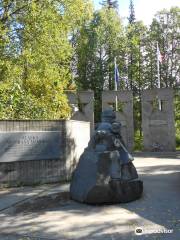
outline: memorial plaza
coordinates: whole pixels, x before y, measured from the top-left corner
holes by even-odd
[[[25,187],[5,189],[1,190],[0,195],[1,199],[0,204],[0,239],[3,240],[46,240],[73,240],[77,239],[90,240],[114,240],[125,239],[132,240],[138,239],[175,240],[179,239],[180,233],[180,207],[179,203],[180,197],[180,163],[179,165],[180,152],[174,153],[145,153],[135,154],[134,164],[136,167],[140,177],[144,183],[144,192],[142,198],[136,201],[130,203],[98,206],[94,206],[78,203],[69,199],[69,183],[64,183],[50,184],[31,187]],[[135,229],[140,227],[145,232],[141,235],[135,235]]]
[[[180,57],[179,53],[180,25],[180,0],[174,0],[5,0],[0,0],[0,240],[180,240]]]

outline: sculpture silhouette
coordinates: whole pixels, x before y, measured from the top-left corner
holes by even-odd
[[[114,110],[105,110],[102,114],[102,122],[98,126],[87,147],[81,156],[78,164],[73,174],[70,189],[71,198],[80,202],[92,204],[115,203],[122,203],[132,201],[138,199],[142,195],[143,189],[143,182],[139,180],[137,172],[132,162],[134,160],[130,153],[127,150],[120,133],[121,128],[121,124],[115,121],[116,116]]]

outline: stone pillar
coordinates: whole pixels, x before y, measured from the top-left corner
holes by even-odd
[[[149,151],[175,151],[175,126],[174,113],[173,98],[174,92],[173,94],[173,89],[167,89],[160,89],[144,90],[142,93],[142,118],[143,140],[144,150]]]
[[[67,94],[66,92],[69,102],[69,103],[72,107],[72,113],[71,120],[87,121],[90,122],[90,126],[91,136],[94,130],[94,92],[92,91],[77,91],[79,92],[71,91],[67,91]]]
[[[117,98],[118,106],[118,110],[116,113],[116,120],[121,122],[122,125],[121,132],[123,139],[129,151],[132,151],[134,146],[134,133],[133,114],[133,96],[132,91],[104,91],[102,94],[102,110],[104,110],[110,107],[111,106],[115,111],[116,96]]]

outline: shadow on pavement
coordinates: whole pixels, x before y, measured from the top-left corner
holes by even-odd
[[[161,165],[157,166],[139,167],[138,170],[140,177],[144,182],[144,193],[141,199],[130,203],[124,204],[94,206],[78,203],[69,199],[69,192],[54,193],[47,196],[41,196],[32,200],[18,205],[12,209],[1,214],[0,219],[1,223],[0,230],[1,233],[7,233],[10,239],[19,239],[17,233],[29,239],[44,239],[73,240],[77,239],[82,240],[110,240],[156,239],[177,240],[180,235],[180,165]],[[146,228],[154,226],[155,230],[158,228],[174,229],[172,234],[151,234],[138,236],[134,234],[134,229],[139,226]]]

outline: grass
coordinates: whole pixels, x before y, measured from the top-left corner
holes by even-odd
[[[135,139],[134,146],[134,151],[137,151],[138,152],[143,150],[143,137],[141,135],[139,130],[137,130],[136,132],[135,130],[134,141]]]
[[[136,130],[138,131],[135,131],[134,140],[134,151],[136,152],[143,151],[143,136],[140,135],[140,131]],[[177,124],[175,125],[179,127],[176,127],[176,151],[180,151],[180,124]]]
[[[179,151],[180,151],[180,124],[177,124],[178,127],[176,127],[176,150]]]

